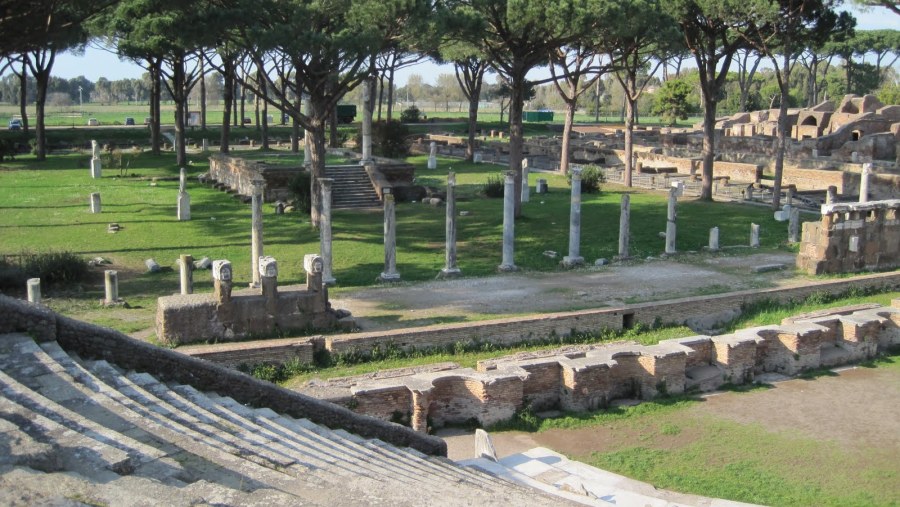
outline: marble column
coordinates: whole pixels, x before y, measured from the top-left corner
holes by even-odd
[[[714,227],[710,229],[709,236],[709,242],[708,247],[709,251],[714,252],[719,250],[719,227]]]
[[[320,246],[320,253],[323,263],[322,277],[323,281],[326,285],[333,285],[337,282],[332,273],[332,242],[333,238],[332,233],[332,192],[333,178],[319,178],[321,193],[321,201],[322,211],[319,218]]]
[[[832,204],[836,203],[837,197],[837,187],[832,185],[827,188],[825,204]]]
[[[460,276],[461,272],[457,265],[456,236],[456,214],[455,191],[456,182],[455,173],[451,171],[448,174],[448,180],[446,196],[446,212],[445,235],[446,240],[445,253],[445,265],[438,275],[439,278],[451,278]]]
[[[518,270],[514,262],[514,230],[515,198],[514,194],[515,190],[515,171],[507,171],[505,175],[504,190],[503,229],[502,262],[498,269],[505,272]]]
[[[584,263],[584,258],[580,256],[580,237],[581,215],[581,169],[576,167],[570,168],[571,180],[569,243],[568,255],[564,257],[562,264],[564,267],[571,268],[580,265]],[[528,167],[523,165],[523,170]]]
[[[437,152],[436,144],[433,140],[430,145],[429,157],[427,163],[427,169],[437,169],[436,151]]]
[[[114,304],[119,301],[118,288],[118,282],[117,271],[113,270],[105,270],[104,273],[105,295],[104,304],[108,305]]]
[[[529,178],[529,163],[527,158],[523,157],[522,162],[522,176],[521,199],[521,203],[529,202],[530,195]]]
[[[177,219],[180,221],[187,221],[191,219],[191,202],[190,197],[186,190],[187,177],[185,168],[181,168],[179,190],[177,202]]]
[[[100,149],[99,145],[96,140],[92,140],[92,158],[90,163],[91,175],[92,178],[97,179],[101,178],[102,169],[102,165],[100,157]]]
[[[207,138],[203,138],[202,141],[202,151],[205,152],[209,151],[209,143]]]
[[[90,194],[90,205],[91,213],[96,214],[101,212],[101,197],[99,192],[95,192]]]
[[[862,169],[860,183],[859,203],[864,203],[868,202],[869,198],[869,187],[872,170],[872,163],[864,163]]]
[[[263,181],[255,179],[252,183],[252,198],[251,202],[252,214],[251,247],[251,266],[252,280],[249,286],[257,288],[260,287],[259,265],[260,259],[264,254],[263,247],[263,221],[262,208],[264,196],[263,195]]]
[[[363,84],[363,108],[362,131],[362,153],[361,164],[369,163],[373,159],[372,154],[372,122],[375,86],[375,77],[368,77]]]
[[[214,296],[218,304],[226,304],[231,302],[232,286],[232,266],[230,261],[226,260],[215,260],[212,264],[212,275],[214,283]]]
[[[676,253],[676,217],[677,189],[670,186],[668,194],[667,225],[666,223],[666,236],[665,253],[671,255]]]
[[[788,241],[791,243],[796,243],[800,241],[800,212],[799,208],[793,207],[790,210],[789,220],[788,235],[789,236]]]
[[[384,213],[384,270],[376,280],[382,282],[395,282],[400,280],[400,274],[396,268],[396,240],[395,199],[389,188],[383,189]]]
[[[32,278],[27,280],[27,300],[32,303],[37,304],[41,304],[42,300],[40,282],[40,278]]]
[[[760,233],[759,225],[751,222],[750,243],[750,247],[754,248],[758,248],[760,245],[759,233]]]
[[[621,197],[620,210],[619,239],[618,257],[621,259],[626,259],[630,257],[630,194],[624,194]]]
[[[180,289],[180,294],[185,295],[193,293],[193,281],[192,277],[193,267],[193,256],[184,254],[179,257]]]

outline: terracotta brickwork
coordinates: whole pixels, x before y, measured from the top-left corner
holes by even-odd
[[[797,266],[811,274],[842,273],[895,268],[900,266],[900,199],[856,204],[844,204],[826,205],[822,207],[822,218],[819,223],[811,222],[804,223],[800,251],[797,258]]]
[[[875,306],[785,319],[781,325],[756,327],[717,337],[699,336],[669,340],[648,347],[629,342],[610,345],[582,346],[579,352],[567,349],[480,362],[476,370],[462,369],[416,374],[368,384],[364,378],[352,389],[356,412],[385,419],[394,411],[417,414],[435,427],[474,420],[487,425],[512,417],[516,410],[530,405],[533,410],[556,408],[572,411],[585,411],[605,407],[610,401],[621,398],[650,399],[665,393],[678,394],[689,388],[712,390],[726,383],[742,384],[752,381],[755,375],[771,372],[792,375],[822,366],[834,366],[873,357],[880,348],[900,344],[900,300],[890,308]],[[415,404],[416,395],[428,402]]]

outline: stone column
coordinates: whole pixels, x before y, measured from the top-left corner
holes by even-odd
[[[384,270],[380,275],[377,280],[381,282],[395,282],[400,280],[400,275],[396,268],[396,235],[395,212],[395,202],[394,197],[389,188],[383,189],[384,213]]]
[[[719,227],[714,227],[710,229],[709,236],[709,243],[708,247],[709,251],[715,252],[719,250]]]
[[[27,280],[27,300],[32,303],[37,304],[41,304],[42,300],[40,282],[40,278],[32,278]]]
[[[436,148],[436,144],[433,140],[430,144],[430,148],[429,157],[427,163],[427,169],[437,169],[436,153],[437,149]]]
[[[477,164],[481,164],[483,161],[483,155],[481,151],[475,151],[473,155],[473,163]]]
[[[90,163],[91,171],[91,177],[95,179],[101,178],[102,165],[100,157],[100,150],[99,145],[96,140],[92,140],[92,158]]]
[[[363,93],[363,108],[362,131],[362,153],[361,164],[369,163],[372,159],[372,131],[373,99],[375,84],[375,78],[370,76],[364,80]]]
[[[307,130],[303,129],[304,157],[304,165],[308,170],[312,164],[312,139]],[[310,101],[307,97],[303,104],[303,110],[305,115],[310,116],[311,114],[311,108]]]
[[[630,194],[624,194],[621,196],[620,211],[619,240],[618,257],[621,259],[626,259],[630,257],[630,203]]]
[[[180,221],[187,221],[191,219],[190,201],[190,197],[186,190],[186,185],[187,177],[185,168],[181,168],[180,173],[180,180],[177,204],[177,219]]]
[[[837,187],[832,185],[827,188],[825,204],[832,204],[836,203],[837,195]]]
[[[319,218],[320,244],[320,251],[323,263],[322,278],[323,283],[330,285],[334,285],[336,281],[332,273],[332,222],[331,218],[332,194],[332,185],[334,180],[331,178],[319,178],[321,193],[321,202],[322,212]]]
[[[793,185],[789,185],[786,190],[786,200],[785,205],[793,207],[793,200],[795,192],[795,188]]]
[[[569,243],[568,255],[564,257],[562,264],[564,267],[571,268],[580,265],[584,263],[584,258],[580,256],[580,237],[581,215],[581,169],[576,167],[570,168],[571,180]],[[523,170],[527,170],[527,165],[523,165]]]
[[[530,189],[528,181],[529,173],[529,164],[527,158],[523,157],[522,162],[522,177],[521,200],[522,203],[529,202],[530,194]]]
[[[278,273],[276,260],[272,257],[268,256],[261,256],[258,261],[258,274],[263,295],[265,299],[266,310],[269,315],[276,315],[277,311],[277,275]]]
[[[456,186],[455,173],[451,171],[448,174],[448,182],[446,196],[446,212],[445,235],[446,239],[445,254],[445,266],[439,273],[439,278],[449,278],[461,276],[461,272],[457,265],[456,238],[456,219],[455,186]]]
[[[498,269],[505,272],[518,270],[514,263],[514,228],[515,198],[514,193],[515,171],[507,171],[505,175],[504,190],[503,231],[502,262]]]
[[[750,247],[754,248],[758,248],[760,246],[759,237],[759,225],[751,222],[750,241]]]
[[[105,294],[104,304],[109,305],[117,303],[119,301],[118,288],[118,282],[117,271],[113,270],[104,270]]]
[[[192,278],[193,266],[193,256],[184,254],[179,257],[180,281],[180,294],[184,295],[193,293],[193,282]]]
[[[230,261],[226,260],[215,260],[212,264],[212,275],[214,283],[214,294],[216,301],[220,304],[227,304],[231,302],[232,284],[232,266]]]
[[[859,202],[864,203],[868,202],[869,190],[869,186],[872,169],[872,163],[864,163],[862,169],[860,183],[860,187]]]
[[[676,214],[677,188],[670,186],[668,194],[668,207],[667,214],[666,237],[665,253],[671,255],[676,253]]]
[[[789,236],[788,241],[791,243],[796,243],[800,241],[800,212],[799,208],[793,207],[790,210],[789,220],[788,235]]]
[[[90,205],[91,213],[98,214],[96,213],[101,213],[101,197],[99,192],[95,192],[90,194]]]
[[[251,249],[251,266],[252,280],[250,286],[259,288],[260,284],[259,269],[258,269],[260,258],[264,255],[263,248],[263,218],[262,214],[263,194],[263,182],[255,179],[252,183],[252,202],[251,200],[252,214]]]
[[[209,143],[207,138],[203,138],[202,141],[202,151],[205,152],[209,151]]]
[[[427,425],[428,411],[430,403],[430,393],[413,389],[412,392],[412,409],[411,426],[413,430],[425,433],[428,431]]]

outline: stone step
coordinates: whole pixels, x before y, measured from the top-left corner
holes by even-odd
[[[161,424],[170,424],[180,428],[181,432],[197,441],[212,445],[228,453],[245,458],[262,466],[278,470],[288,470],[299,467],[297,474],[306,473],[310,470],[294,460],[260,448],[256,448],[232,433],[217,427],[211,419],[199,418],[191,414],[183,412],[134,383],[105,360],[85,362],[85,366],[99,378],[135,403],[145,413],[145,417],[152,419]]]

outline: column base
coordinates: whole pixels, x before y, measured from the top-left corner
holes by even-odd
[[[437,279],[444,279],[457,278],[462,276],[461,270],[458,268],[443,268],[437,276]]]
[[[580,256],[564,256],[563,260],[561,263],[562,267],[571,269],[579,266],[584,265],[584,258]]]
[[[516,265],[512,264],[502,264],[497,267],[499,272],[511,272],[518,271],[519,268]]]
[[[398,282],[402,279],[399,273],[384,273],[383,271],[375,281],[383,283],[391,283]]]

